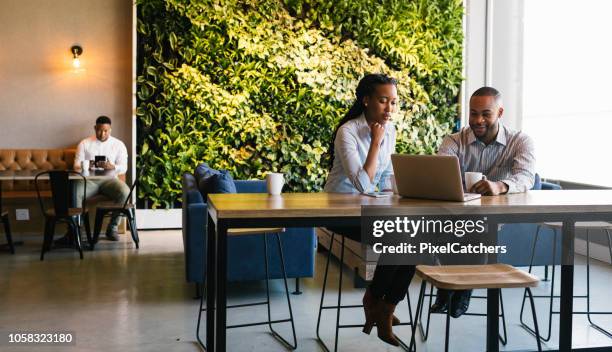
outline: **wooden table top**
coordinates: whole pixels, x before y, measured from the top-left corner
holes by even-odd
[[[37,174],[38,174],[46,170],[0,170],[0,180],[34,180]],[[88,174],[84,175],[87,179],[93,180],[97,179],[114,178],[119,174],[113,170],[91,170]],[[76,175],[70,175],[69,178],[72,179],[80,179],[80,177]],[[44,176],[46,177],[41,177],[41,179],[48,179],[48,177]]]
[[[456,213],[461,214],[500,214],[606,212],[612,213],[612,190],[548,190],[496,196],[487,196],[467,202],[457,202],[401,198],[397,196],[386,198],[375,198],[357,194],[322,193],[286,193],[276,196],[261,193],[253,194],[209,194],[208,199],[209,212],[214,219],[225,218],[240,218],[337,217],[356,217],[362,214],[361,206],[370,206],[393,207],[394,215],[430,215]]]

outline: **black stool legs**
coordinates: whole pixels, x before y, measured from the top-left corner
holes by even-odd
[[[587,276],[587,292],[586,296],[587,304],[587,310],[586,314],[589,322],[593,327],[610,338],[612,338],[612,334],[607,330],[592,321],[591,316],[593,314],[612,314],[612,312],[592,312],[590,308],[590,241],[588,229],[586,233],[587,243],[587,248],[586,252],[587,262],[586,270]],[[606,229],[606,231],[608,242],[608,246],[610,257],[612,263],[612,243],[610,235],[610,231]]]
[[[586,233],[586,253],[587,261],[586,268],[587,284],[586,295],[574,295],[573,298],[585,298],[587,302],[587,310],[580,312],[573,312],[573,314],[586,314],[589,322],[593,327],[610,338],[612,338],[612,334],[607,330],[592,321],[591,315],[601,315],[612,314],[612,312],[591,311],[590,304],[590,238],[589,231],[587,228]],[[552,328],[552,315],[560,312],[553,309],[554,299],[561,297],[554,294],[555,277],[556,267],[555,268],[557,230],[553,229],[554,233],[553,238],[552,263],[551,267],[552,271],[550,284],[551,286],[550,293],[545,295],[533,295],[534,298],[549,298],[548,322],[547,332],[545,336],[540,336],[541,341],[546,342],[550,340]],[[529,332],[535,335],[535,331],[527,323],[523,321],[523,316],[527,295],[527,291],[525,291],[521,307],[520,316],[520,320],[521,326]],[[532,271],[536,248],[539,237],[541,226],[538,226],[532,248],[529,270],[530,274]],[[605,229],[607,236],[609,253],[612,262],[612,243],[610,230]],[[548,271],[546,266],[546,272]]]
[[[533,297],[530,288],[526,288],[526,291],[530,300],[535,331],[534,332],[536,336],[538,351],[542,351],[536,312]],[[427,282],[423,279],[421,286],[415,314],[415,319],[421,315],[423,310],[425,297],[426,286]],[[449,352],[450,309],[446,314],[445,348],[445,352]],[[409,347],[411,351],[416,351],[416,343],[415,339],[416,333],[416,324],[414,324],[412,328],[412,336]],[[452,299],[453,290],[450,292],[449,300]],[[425,333],[425,338],[427,336]]]
[[[226,329],[251,326],[264,325],[268,325],[271,331],[272,335],[287,347],[293,349],[297,349],[297,340],[293,315],[288,286],[281,240],[279,234],[274,233],[278,245],[281,268],[289,312],[289,319],[272,320],[271,315],[271,308],[269,284],[270,279],[269,274],[267,233],[262,236],[264,243],[264,257],[266,277],[266,301],[253,303],[233,305],[229,305],[225,308],[235,308],[262,305],[267,305],[267,321],[261,322],[242,324],[228,325]],[[293,344],[289,343],[288,341],[275,331],[272,324],[284,322],[290,322],[292,330]],[[201,347],[206,348],[205,344],[200,337],[200,328],[202,317],[202,312],[208,308],[203,308],[203,303],[206,296],[205,290],[200,296],[200,304],[196,329],[196,338]],[[204,288],[206,287],[204,283]]]
[[[351,305],[342,305],[341,301],[342,293],[343,268],[345,247],[345,236],[338,234],[341,238],[340,260],[337,304],[330,306],[324,306],[324,300],[327,284],[330,260],[333,253],[334,238],[336,233],[332,231],[330,245],[328,251],[326,263],[321,297],[317,321],[316,332],[317,340],[325,351],[330,352],[330,350],[323,340],[320,335],[320,327],[322,311],[325,309],[336,309],[335,337],[334,344],[334,352],[338,351],[339,331],[340,328],[363,328],[364,324],[340,324],[340,312],[342,308],[363,308],[363,304]],[[412,312],[410,302],[409,292],[407,292],[407,301],[410,319],[410,323],[400,323],[398,326],[413,325]],[[400,339],[396,335],[396,339],[400,342],[400,346],[407,351],[410,351],[409,346],[407,345]]]
[[[416,325],[418,326],[421,337],[423,341],[427,341],[429,332],[430,321],[432,312],[431,313],[432,298],[436,296],[433,292],[434,286],[431,284],[429,293],[423,295],[429,297],[427,320],[425,330],[423,327],[423,319],[422,317],[424,309],[421,309],[418,316]],[[499,339],[502,345],[506,345],[508,340],[507,333],[507,329],[503,301],[503,297],[501,289],[499,292],[500,306],[501,312],[500,316],[502,324],[503,333],[499,335]],[[462,315],[471,316],[486,316],[486,314],[480,313],[475,313],[467,312]],[[472,295],[472,298],[479,299],[486,299],[486,296],[482,296]]]
[[[278,233],[275,233],[275,235],[279,249],[279,253],[281,264],[281,268],[289,313],[289,319],[277,320],[272,320],[271,315],[271,309],[269,288],[269,284],[268,253],[268,249],[266,236],[264,235],[265,266],[266,270],[266,301],[268,317],[267,323],[274,337],[275,337],[288,347],[292,349],[297,349],[297,341],[290,297],[288,288],[287,277],[285,270],[284,257],[280,238]],[[293,344],[290,343],[274,330],[272,323],[290,322],[291,323],[293,339]]]

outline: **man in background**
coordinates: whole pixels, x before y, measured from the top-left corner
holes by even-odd
[[[127,149],[124,143],[118,139],[111,136],[111,119],[106,116],[101,116],[96,119],[96,123],[94,127],[95,134],[82,140],[77,147],[74,163],[74,169],[80,171],[82,162],[85,162],[85,166],[101,168],[105,170],[115,170],[117,175],[127,173],[128,157]],[[98,194],[102,195],[117,203],[123,203],[129,195],[130,190],[126,183],[116,177],[112,178],[99,180],[87,180],[86,195],[87,199]],[[118,228],[119,216],[113,216],[106,230],[106,236],[109,240],[118,241]],[[76,207],[82,207],[83,191],[83,181],[76,183]],[[104,156],[106,161],[101,161],[95,162],[96,157]]]

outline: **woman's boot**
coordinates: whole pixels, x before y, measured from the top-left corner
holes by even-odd
[[[363,332],[369,335],[371,331],[376,322],[376,310],[378,309],[378,305],[383,301],[376,298],[371,292],[369,288],[367,288],[362,300],[365,316],[366,321],[364,325]],[[392,318],[392,325],[399,325],[400,321],[397,317],[393,315]]]
[[[362,300],[365,316],[365,322],[364,327],[362,331],[367,334],[370,334],[371,330],[375,323],[376,317],[374,312],[378,305],[380,300],[373,296],[369,288],[367,288]]]
[[[393,315],[396,305],[387,303],[383,301],[380,301],[375,312],[377,329],[378,333],[378,337],[385,342],[394,346],[398,346],[400,345],[394,334],[392,329]]]

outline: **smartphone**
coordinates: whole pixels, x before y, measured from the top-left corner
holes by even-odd
[[[99,167],[99,163],[102,162],[106,162],[107,160],[106,156],[104,155],[96,155],[94,161],[94,165],[97,167]]]
[[[98,162],[105,162],[106,160],[106,156],[104,155],[97,155],[95,156],[95,160],[96,164]]]

